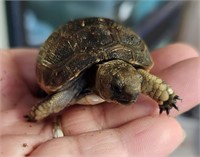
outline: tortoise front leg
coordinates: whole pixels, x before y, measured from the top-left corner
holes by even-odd
[[[32,122],[41,120],[45,118],[54,113],[57,113],[62,110],[66,107],[67,107],[74,104],[71,103],[74,98],[78,95],[78,90],[76,89],[67,89],[48,96],[43,100],[34,106],[29,114],[24,117],[28,119],[26,120]]]
[[[160,113],[163,113],[161,112],[166,111],[167,114],[169,114],[170,109],[174,107],[177,111],[178,109],[178,107],[176,105],[177,100],[180,100],[179,96],[177,96],[169,85],[168,85],[161,79],[156,76],[153,75],[144,70],[140,69],[137,71],[143,76],[143,80],[141,88],[142,93],[148,95],[158,103],[160,109]]]

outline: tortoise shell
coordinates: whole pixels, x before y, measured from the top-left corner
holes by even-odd
[[[148,70],[152,67],[153,63],[146,45],[136,33],[129,29],[117,23],[112,20],[104,18],[86,18],[69,22],[59,28],[54,32],[53,32],[42,46],[39,53],[37,61],[36,70],[38,81],[40,85],[47,93],[51,93],[61,89],[65,86],[71,81],[80,76],[80,74],[93,65],[98,63],[105,62],[109,60],[119,59],[131,63],[135,68],[139,67],[143,69]]]

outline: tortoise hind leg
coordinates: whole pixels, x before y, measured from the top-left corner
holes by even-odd
[[[30,113],[24,117],[28,120],[26,121],[28,121],[32,122],[41,120],[45,118],[54,113],[57,113],[62,110],[66,107],[67,107],[74,104],[70,103],[78,94],[79,93],[78,91],[80,90],[72,88],[70,89],[64,90],[48,96],[43,100],[34,106],[33,107]]]

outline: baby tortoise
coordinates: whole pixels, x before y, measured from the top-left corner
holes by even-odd
[[[38,81],[41,88],[48,93],[48,96],[32,108],[32,111],[25,117],[30,121],[37,121],[45,118],[52,114],[60,111],[67,107],[76,103],[96,104],[104,100],[110,102],[114,102],[126,105],[133,104],[140,93],[148,95],[158,103],[161,112],[166,111],[168,115],[170,110],[173,107],[178,110],[176,102],[179,98],[169,86],[161,79],[149,73],[149,71],[152,67],[153,63],[146,45],[136,33],[129,29],[109,19],[103,18],[85,18],[72,21],[60,27],[59,29],[52,33],[40,49],[39,55],[37,60],[36,71]],[[85,100],[84,98],[90,99],[91,103]],[[92,96],[96,94],[96,98]]]

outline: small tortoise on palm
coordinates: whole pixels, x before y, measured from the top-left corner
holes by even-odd
[[[84,19],[79,19],[68,23],[60,27],[57,31],[53,32],[40,49],[39,55],[37,60],[36,71],[38,81],[41,88],[48,93],[48,96],[32,108],[30,114],[26,116],[29,121],[37,121],[45,118],[54,113],[56,113],[71,105],[78,103],[84,104],[83,99],[91,95],[95,95],[103,100],[110,102],[114,102],[126,105],[134,103],[140,93],[148,95],[158,103],[160,109],[160,113],[165,110],[169,115],[169,110],[173,107],[177,110],[176,102],[179,98],[169,86],[161,79],[149,73],[149,70],[153,67],[153,62],[148,51],[147,47],[137,34],[129,29],[109,19],[103,18],[86,18]],[[100,101],[95,102],[99,103]]]

